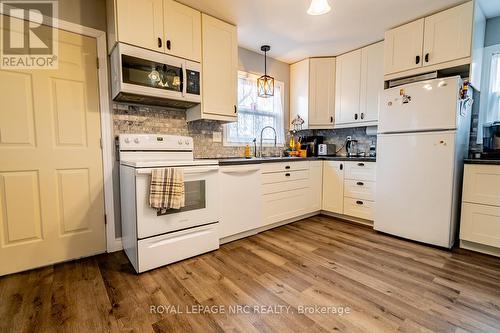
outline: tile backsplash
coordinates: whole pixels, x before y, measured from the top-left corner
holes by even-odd
[[[113,103],[113,124],[115,136],[126,133],[140,133],[180,135],[193,137],[195,158],[209,158],[242,157],[244,154],[244,147],[234,146],[224,146],[222,142],[213,142],[213,132],[223,132],[223,123],[216,121],[205,120],[186,123],[186,112],[183,110],[179,110],[159,107]],[[264,154],[275,154],[279,153],[280,148],[268,147],[264,149]]]

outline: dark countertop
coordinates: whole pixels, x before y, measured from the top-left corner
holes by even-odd
[[[308,161],[315,160],[326,160],[343,161],[347,161],[376,162],[376,158],[366,157],[356,157],[334,156],[321,156],[319,157],[309,157],[305,158],[295,157],[278,157],[256,158],[252,158],[248,159],[244,158],[219,158],[219,165],[223,166],[226,165],[234,165],[257,164],[265,163],[288,162]]]
[[[496,165],[500,165],[500,159],[483,159],[481,158],[477,159],[473,159],[467,158],[469,159],[465,159],[464,162],[466,164],[481,164]]]

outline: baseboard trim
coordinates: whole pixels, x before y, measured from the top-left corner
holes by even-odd
[[[354,217],[346,215],[334,213],[327,211],[323,211],[322,209],[321,214],[324,215],[342,220],[371,227],[373,228],[373,221]]]
[[[464,240],[460,240],[460,248],[482,253],[498,257],[500,257],[500,248],[498,248],[486,245],[468,241]]]

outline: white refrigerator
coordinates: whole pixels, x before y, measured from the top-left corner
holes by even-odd
[[[463,160],[468,151],[471,109],[471,99],[461,99],[462,81],[459,76],[418,82],[385,90],[380,101],[377,150],[377,188],[374,227],[378,231],[437,246],[451,248],[454,242],[459,218],[463,167]]]

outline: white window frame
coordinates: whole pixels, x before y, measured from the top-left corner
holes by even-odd
[[[283,123],[282,127],[283,131],[283,141],[286,141],[285,134],[285,106],[284,102],[285,90],[284,92],[285,87],[284,82],[275,79],[275,87],[279,86],[281,90],[281,102],[283,115],[282,116],[282,121]],[[234,147],[240,147],[248,145],[252,146],[254,142],[229,142],[227,136],[228,132],[226,128],[227,125],[223,125],[223,146]],[[238,71],[238,79],[241,77],[246,77],[253,76],[256,78],[260,77],[261,75],[243,71]],[[268,141],[264,141],[262,145],[264,147],[274,147],[274,143]],[[260,146],[260,134],[259,132],[256,138],[256,142],[257,146]],[[280,143],[276,143],[276,147],[285,147],[285,142]],[[269,128],[265,131],[271,131]]]
[[[482,75],[481,90],[480,105],[477,137],[476,142],[478,144],[483,144],[483,125],[493,121],[493,115],[489,113],[490,103],[490,94],[489,90],[491,86],[491,67],[493,56],[500,53],[500,44],[497,44],[484,48]]]

